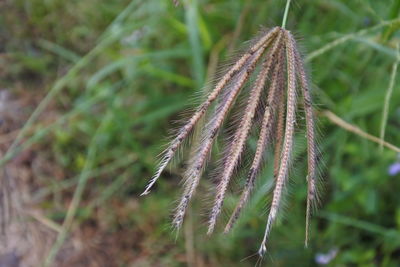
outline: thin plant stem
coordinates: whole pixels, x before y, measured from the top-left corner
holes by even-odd
[[[283,18],[282,23],[282,28],[284,28],[285,30],[287,19],[288,13],[291,1],[292,0],[287,0],[285,9]]]
[[[88,175],[90,179],[96,178],[107,173],[110,173],[120,168],[125,168],[129,165],[134,163],[137,159],[136,154],[131,154],[129,155],[125,155],[125,157],[121,157],[110,163],[99,168],[95,169],[88,170]],[[55,185],[47,187],[40,189],[37,193],[32,196],[32,202],[36,202],[41,201],[47,196],[72,187],[76,185],[79,181],[81,174],[73,177],[59,182]]]
[[[332,122],[337,125],[348,131],[356,134],[362,137],[371,141],[379,144],[382,142],[384,146],[398,153],[400,153],[400,148],[379,138],[369,134],[365,132],[359,128],[345,121],[330,111],[326,110],[321,113]]]
[[[398,231],[383,227],[379,225],[374,224],[367,221],[359,220],[355,219],[351,217],[345,216],[330,212],[321,211],[317,216],[320,218],[336,223],[350,226],[354,228],[358,228],[372,233],[390,237],[391,238],[400,238],[400,235]]]
[[[92,169],[97,153],[98,143],[98,139],[104,128],[109,122],[112,118],[109,112],[104,118],[101,123],[96,132],[89,146],[87,153],[86,161],[80,176],[77,187],[75,191],[60,232],[58,234],[57,238],[48,255],[43,265],[44,267],[51,266],[57,254],[61,248],[65,241],[67,237],[72,225],[80,203],[84,191],[89,177],[89,170]]]
[[[189,40],[192,52],[192,59],[193,77],[195,81],[197,88],[201,88],[204,82],[204,74],[205,70],[203,56],[203,50],[200,39],[198,20],[198,4],[197,0],[193,0],[189,1],[186,1],[186,10],[185,15],[186,25],[188,29]]]
[[[46,217],[40,213],[36,211],[27,211],[27,214],[34,219],[48,228],[58,233],[59,232],[61,231],[61,226],[57,223]]]
[[[366,28],[359,31],[344,35],[341,37],[336,39],[331,42],[328,43],[322,47],[312,52],[305,58],[305,62],[308,62],[334,48],[339,45],[355,38],[358,37],[362,36],[386,26],[391,26],[400,23],[400,18],[399,18],[391,20],[383,21],[376,25],[369,28]]]
[[[383,149],[383,143],[385,135],[385,131],[388,117],[390,100],[392,95],[395,84],[396,76],[398,65],[400,61],[399,47],[399,43],[397,46],[397,58],[395,62],[393,63],[392,70],[390,78],[389,86],[386,93],[385,97],[381,123],[380,133],[380,137],[381,141],[379,147],[380,145],[380,151],[384,150]]]

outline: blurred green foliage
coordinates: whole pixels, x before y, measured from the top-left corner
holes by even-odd
[[[76,219],[82,223],[99,215],[93,211],[95,207],[109,211],[109,218],[96,218],[110,222],[108,231],[111,235],[117,229],[136,232],[138,246],[132,249],[132,255],[147,255],[143,265],[154,266],[180,266],[195,261],[211,266],[253,266],[257,260],[256,256],[241,260],[257,251],[265,226],[267,203],[271,180],[271,169],[267,164],[251,202],[231,235],[217,233],[208,239],[205,234],[205,207],[209,206],[203,198],[212,182],[205,175],[185,226],[175,242],[175,233],[170,233],[169,219],[175,200],[180,193],[179,185],[184,164],[178,162],[163,174],[155,191],[148,197],[138,197],[156,167],[157,157],[165,145],[169,130],[176,128],[171,122],[186,117],[179,112],[193,106],[192,96],[202,93],[204,82],[216,75],[215,61],[224,62],[232,51],[256,34],[260,25],[271,27],[281,23],[285,1],[277,0],[188,0],[175,7],[171,1],[100,1],[17,0],[4,2],[2,10],[1,49],[7,56],[1,86],[11,88],[18,82],[26,90],[35,90],[39,95],[51,89],[55,81],[65,79],[53,98],[61,115],[52,125],[45,125],[24,140],[25,148],[36,143],[45,143],[58,164],[72,177],[62,182],[44,181],[36,195],[50,218],[62,222],[67,206],[60,200],[59,206],[53,203],[64,190],[73,189],[86,163],[90,159],[89,186],[85,187],[84,204],[78,211]],[[321,206],[313,220],[311,244],[307,250],[303,246],[305,215],[306,184],[305,180],[306,166],[303,132],[299,129],[298,147],[284,214],[273,230],[265,262],[278,266],[314,266],[316,254],[338,249],[337,255],[331,262],[332,266],[399,266],[400,255],[400,176],[388,176],[387,168],[398,159],[396,153],[386,149],[380,152],[378,145],[346,131],[322,117],[319,122],[321,155],[324,163],[320,170],[324,188],[321,192]],[[391,67],[396,59],[396,46],[400,39],[400,22],[349,40],[308,62],[313,79],[315,101],[319,110],[328,109],[372,135],[378,136],[382,115],[384,95],[389,83]],[[287,27],[295,33],[307,54],[344,35],[399,17],[400,0],[354,0],[306,0],[293,2]],[[397,79],[391,100],[385,139],[392,144],[400,144],[400,84]],[[132,209],[122,217],[113,212],[112,199],[124,203],[136,203]],[[227,212],[233,209],[237,195],[232,193],[226,204]],[[88,159],[89,144],[96,147],[96,154]]]

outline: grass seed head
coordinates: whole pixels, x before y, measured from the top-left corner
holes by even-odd
[[[314,116],[307,74],[295,40],[290,32],[280,27],[276,27],[262,33],[221,78],[198,109],[181,129],[165,152],[155,174],[150,181],[142,195],[148,194],[180,146],[193,130],[201,118],[205,117],[207,124],[200,130],[201,134],[184,175],[185,180],[183,194],[175,211],[173,222],[174,227],[180,228],[184,219],[187,208],[199,184],[204,169],[208,160],[216,138],[243,88],[252,81],[245,106],[227,147],[222,157],[220,169],[215,190],[215,200],[210,213],[208,234],[212,233],[219,217],[230,181],[240,165],[251,130],[256,122],[255,118],[261,108],[261,118],[256,149],[240,199],[225,228],[226,233],[230,231],[250,198],[267,149],[274,149],[274,187],[270,211],[268,217],[264,236],[259,252],[261,256],[265,253],[269,234],[278,214],[281,203],[282,195],[287,182],[294,142],[294,134],[296,123],[297,102],[300,97],[305,109],[308,161],[308,171],[307,175],[308,191],[306,214],[306,246],[309,236],[309,226],[312,207],[316,199],[316,186],[315,177],[317,161],[316,152]],[[207,112],[212,104],[218,98],[215,110],[207,117]]]

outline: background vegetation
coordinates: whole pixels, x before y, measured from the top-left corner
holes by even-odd
[[[25,210],[37,211],[36,216],[25,214],[24,220],[41,222],[53,226],[51,244],[57,239],[61,249],[54,260],[59,262],[81,264],[98,262],[100,266],[253,266],[258,260],[257,256],[244,259],[257,251],[265,226],[271,170],[268,163],[251,202],[231,235],[223,235],[221,227],[210,239],[205,234],[205,202],[203,197],[212,181],[205,175],[190,214],[177,238],[170,228],[170,214],[180,193],[180,180],[184,162],[179,161],[164,173],[156,189],[148,197],[138,197],[155,169],[157,156],[165,145],[168,131],[177,127],[173,122],[184,117],[180,112],[193,106],[193,96],[209,89],[204,83],[217,75],[219,67],[244,41],[252,38],[262,25],[269,27],[281,24],[285,0],[188,0],[175,7],[172,1],[104,1],[14,0],[0,2],[0,32],[1,144],[3,176],[19,179],[16,183],[24,193],[21,197]],[[381,152],[378,145],[338,127],[319,113],[320,144],[324,165],[320,170],[324,183],[320,208],[313,220],[311,241],[308,250],[303,247],[305,216],[306,186],[305,178],[306,168],[303,121],[299,125],[295,164],[291,177],[291,188],[283,215],[272,232],[268,255],[263,261],[278,266],[312,266],[322,261],[319,253],[337,255],[329,262],[332,266],[363,265],[399,266],[400,255],[400,174],[389,176],[388,167],[399,160],[397,153],[385,148]],[[400,37],[400,0],[330,0],[299,0],[292,3],[287,28],[295,33],[309,56],[307,63],[313,78],[315,100],[320,110],[330,110],[346,121],[375,136],[379,136],[385,95],[388,87]],[[400,145],[400,83],[396,80],[390,102],[385,139],[396,146]],[[318,54],[313,53],[336,39],[344,42]],[[397,18],[393,23],[359,34],[363,30]],[[232,193],[226,205],[228,211],[234,207],[236,198]],[[25,121],[37,107],[42,112],[34,115],[35,120]],[[66,237],[65,241],[54,235],[57,231]]]

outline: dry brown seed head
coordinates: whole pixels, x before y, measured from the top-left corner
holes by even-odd
[[[218,184],[216,188],[216,196],[210,217],[208,233],[212,232],[222,208],[229,182],[239,164],[245,150],[246,141],[251,132],[257,108],[261,107],[261,125],[255,154],[239,201],[225,229],[225,233],[230,230],[249,198],[262,163],[264,151],[266,147],[275,145],[274,152],[274,173],[275,183],[270,211],[267,222],[264,237],[259,252],[260,256],[265,253],[267,240],[272,226],[276,219],[290,167],[290,161],[293,145],[298,91],[301,91],[306,115],[306,125],[308,149],[308,189],[306,221],[306,245],[309,235],[309,228],[311,212],[311,207],[315,201],[316,191],[315,175],[317,162],[315,136],[314,117],[307,76],[302,60],[295,41],[291,33],[283,28],[275,27],[258,38],[250,48],[245,52],[219,81],[203,103],[183,127],[165,152],[158,169],[146,188],[144,194],[148,193],[181,144],[185,140],[201,118],[205,116],[211,104],[219,97],[218,103],[211,117],[208,117],[195,151],[189,163],[185,176],[184,192],[175,212],[173,223],[175,227],[179,228],[183,221],[187,207],[199,184],[202,173],[210,154],[213,144],[237,97],[251,76],[260,69],[248,97],[247,103],[229,146],[225,153]],[[264,54],[266,55],[263,64],[259,63]],[[269,93],[262,93],[267,89]],[[259,69],[255,67],[261,65]]]

